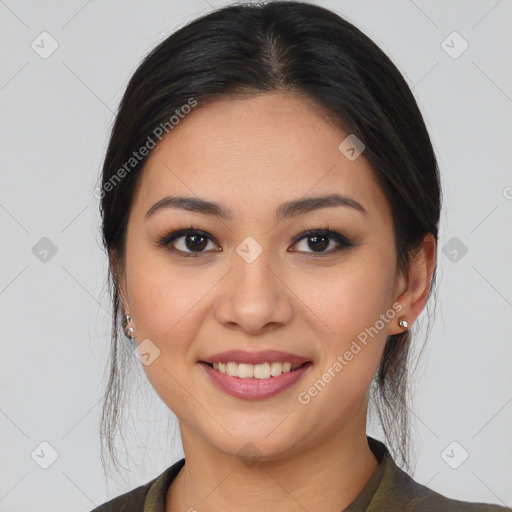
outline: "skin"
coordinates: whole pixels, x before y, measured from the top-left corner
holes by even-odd
[[[167,512],[195,509],[203,511],[237,510],[261,511],[264,506],[283,511],[315,510],[336,511],[344,509],[358,496],[379,465],[365,438],[368,388],[380,362],[387,337],[403,331],[397,319],[405,317],[411,326],[425,305],[435,262],[435,239],[427,235],[406,277],[397,272],[391,211],[364,155],[350,162],[337,148],[348,134],[323,119],[314,103],[295,96],[275,93],[239,99],[227,97],[200,104],[165,137],[150,156],[137,187],[128,222],[124,265],[120,282],[124,312],[132,315],[137,343],[149,338],[161,353],[144,371],[159,396],[178,418],[187,463],[167,491]],[[215,386],[197,360],[232,348],[251,350],[277,349],[301,355],[314,363],[302,380],[284,392],[265,400],[246,400],[229,396]],[[350,346],[352,341],[398,301],[403,308],[306,406],[297,400],[298,392],[307,390]],[[273,212],[284,201],[334,192],[349,196],[365,206],[366,215],[348,207],[327,207],[276,223]],[[166,208],[145,219],[146,212],[159,200],[171,194],[194,196],[222,203],[234,211],[234,220],[224,220],[194,212]],[[189,222],[213,236],[198,258],[184,258],[157,244],[159,239],[170,231],[190,227]],[[354,240],[359,245],[323,255],[308,245],[308,238],[293,242],[304,230],[328,227]],[[254,238],[264,250],[250,265],[235,250],[248,235]],[[256,447],[260,459],[250,468],[236,455],[249,442]],[[192,253],[182,237],[173,246]],[[339,245],[332,238],[324,254]]]

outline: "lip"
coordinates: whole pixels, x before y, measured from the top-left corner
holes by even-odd
[[[295,370],[283,373],[277,377],[271,377],[267,379],[247,378],[233,377],[216,370],[203,361],[199,361],[200,365],[211,379],[221,390],[230,395],[239,398],[250,400],[258,400],[272,397],[290,388],[304,376],[312,365],[309,361],[301,367]],[[286,361],[291,362],[288,358]],[[269,359],[264,360],[269,362]]]
[[[302,364],[309,361],[308,359],[294,354],[276,350],[267,350],[255,352],[250,352],[242,350],[228,350],[230,351],[221,352],[202,359],[200,362],[217,363],[224,362],[226,363],[231,361],[239,363],[254,364],[261,364],[267,362],[289,362],[293,364]]]

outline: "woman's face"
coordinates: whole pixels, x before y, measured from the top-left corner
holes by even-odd
[[[132,316],[145,372],[160,397],[178,417],[185,445],[188,438],[234,456],[249,442],[261,457],[271,459],[309,448],[350,429],[364,429],[368,387],[379,364],[387,336],[401,331],[397,325],[400,294],[406,281],[396,273],[396,257],[391,212],[365,158],[341,144],[348,135],[324,121],[314,105],[291,95],[268,94],[242,99],[226,99],[200,104],[160,142],[147,162],[132,205],[127,232],[123,294],[125,311]],[[230,217],[169,206],[148,211],[162,199],[180,196],[217,203]],[[260,378],[245,378],[224,374],[205,363],[242,362],[243,366],[228,365],[228,372],[256,372]],[[160,243],[167,234],[192,227],[206,233],[183,234],[166,245]],[[349,199],[320,207],[309,200],[337,194]],[[300,237],[307,230],[328,229],[349,240],[351,245],[319,233]],[[307,362],[302,368],[286,373],[287,362]],[[239,354],[213,356],[232,349]],[[261,351],[281,351],[292,355],[275,354]],[[301,206],[282,207],[297,201]]]

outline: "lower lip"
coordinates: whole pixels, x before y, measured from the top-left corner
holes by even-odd
[[[263,399],[272,397],[291,387],[302,378],[313,364],[309,362],[296,370],[282,373],[279,377],[271,377],[267,379],[247,378],[233,377],[214,369],[204,362],[200,364],[213,381],[221,390],[234,397],[252,400]]]

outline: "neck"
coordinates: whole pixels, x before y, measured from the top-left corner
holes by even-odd
[[[289,457],[266,461],[257,461],[254,465],[241,463],[240,458],[213,449],[181,426],[186,463],[167,491],[167,512],[200,510],[204,512],[213,512],[229,510],[243,510],[249,512],[261,511],[264,507],[285,512],[302,510],[323,510],[327,512],[344,510],[362,491],[378,467],[378,462],[367,443],[365,428],[339,430],[333,437]]]

